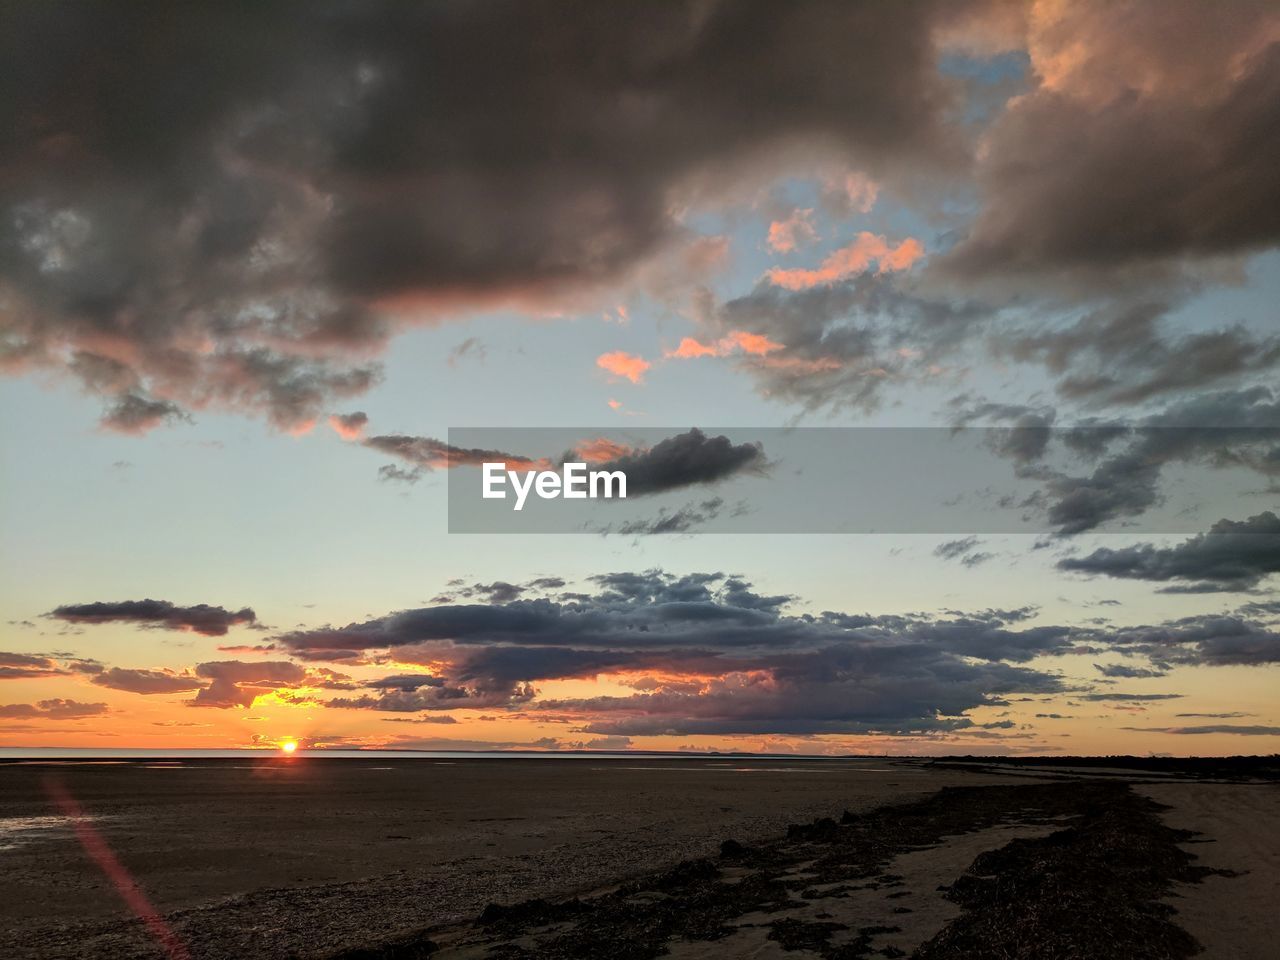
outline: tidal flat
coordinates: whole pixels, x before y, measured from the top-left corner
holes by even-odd
[[[0,765],[0,826],[15,824],[0,850],[0,955],[16,958],[162,957],[221,958],[592,957],[959,957],[1006,937],[1007,956],[1093,956],[1109,942],[1120,956],[1267,956],[1280,931],[1266,905],[1280,895],[1280,787],[1250,777],[1233,782],[1161,772],[1027,768],[885,759],[704,758],[334,759],[313,756]],[[1107,932],[1138,931],[1147,954]],[[74,798],[75,817],[53,801],[58,796]],[[103,869],[102,848],[122,869]],[[1057,938],[1036,940],[1037,922]]]

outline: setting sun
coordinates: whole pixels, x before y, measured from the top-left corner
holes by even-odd
[[[297,750],[298,746],[297,742],[292,740],[282,741],[280,745],[280,750],[286,754],[292,754]]]

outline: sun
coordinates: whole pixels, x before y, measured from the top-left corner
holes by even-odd
[[[280,750],[286,754],[292,754],[298,749],[298,743],[293,740],[287,740],[280,743]]]

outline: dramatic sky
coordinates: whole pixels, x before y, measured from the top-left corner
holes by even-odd
[[[1272,2],[816,2],[72,3],[5,0],[0,18],[0,746],[160,747],[313,746],[937,753],[1270,753],[1280,750],[1280,380],[1280,9]],[[752,443],[753,431],[792,427],[986,427],[1009,476],[1036,489],[1016,504],[1036,533],[850,533],[699,533],[719,515],[751,516],[753,488],[785,501],[813,463]],[[584,458],[628,463],[653,514],[600,533],[448,533],[448,477],[472,482],[484,452],[447,445],[457,427],[580,429]],[[902,504],[913,488],[907,473],[859,502]],[[604,434],[645,427],[671,441],[617,446]]]

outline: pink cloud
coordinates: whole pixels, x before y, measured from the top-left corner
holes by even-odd
[[[859,233],[852,243],[831,253],[817,269],[790,269],[774,268],[768,271],[767,277],[773,284],[787,289],[796,290],[832,283],[851,275],[863,272],[875,261],[878,265],[878,273],[906,270],[925,253],[920,240],[909,237],[892,247],[883,236],[864,231]]]
[[[329,425],[342,439],[350,441],[360,438],[369,419],[364,412],[358,411],[353,413],[344,415],[334,414],[328,418]]]
[[[814,243],[819,237],[811,220],[813,208],[801,209],[797,208],[784,220],[774,221],[770,224],[767,241],[769,247],[777,253],[789,253],[804,245]]]
[[[652,365],[641,357],[621,351],[615,351],[598,356],[596,365],[617,377],[628,379],[633,383],[640,383],[645,372],[650,369]]]
[[[693,338],[684,337],[676,349],[668,351],[663,355],[667,358],[689,359],[707,356],[722,357],[738,351],[755,356],[764,356],[774,351],[783,349],[785,345],[771,340],[766,336],[745,331],[730,331],[726,336],[706,345]]]

